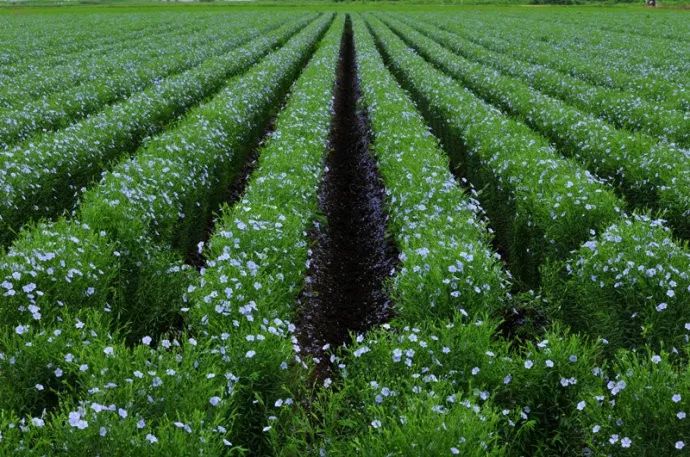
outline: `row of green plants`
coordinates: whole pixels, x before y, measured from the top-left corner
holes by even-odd
[[[409,49],[406,44],[375,17],[368,18],[392,71],[414,95],[432,127],[450,153],[453,167],[481,191],[480,196],[513,272],[519,280],[534,288],[538,283],[538,267],[548,258],[560,258],[589,238],[590,230],[604,227],[620,217],[622,203],[605,184],[573,161],[561,158],[546,139],[536,134],[525,125],[506,116],[443,73],[435,69],[421,57]]]
[[[430,384],[412,375],[433,350],[422,341],[435,346],[437,341],[410,329],[410,324],[424,328],[427,322],[445,322],[492,309],[506,297],[508,281],[498,258],[491,253],[488,233],[479,213],[478,203],[459,188],[448,168],[447,160],[411,101],[387,71],[361,18],[355,17],[353,26],[358,79],[361,91],[360,108],[365,112],[371,127],[371,150],[386,189],[386,212],[389,216],[387,227],[399,252],[399,263],[386,288],[395,306],[396,316],[391,323],[362,335],[354,335],[349,349],[332,348],[331,362],[337,368],[333,378],[323,380],[322,388],[313,393],[314,400],[294,416],[286,434],[292,446],[305,448],[310,455],[405,455],[411,452],[417,455],[449,455],[455,446],[464,455],[495,455],[498,414],[473,398],[464,405],[461,398],[446,411],[435,411],[434,406],[445,404],[445,397],[459,390],[447,378]],[[461,355],[463,349],[454,345],[455,355]]]
[[[673,25],[680,25],[684,20],[671,16],[667,16],[668,29],[656,34],[641,34],[641,27],[625,31],[606,29],[609,21],[602,21],[598,23],[591,21],[570,21],[562,17],[544,23],[539,16],[530,16],[518,21],[522,27],[519,33],[523,35],[530,27],[538,24],[540,29],[531,31],[530,36],[551,42],[555,49],[584,56],[599,64],[612,66],[620,70],[667,80],[671,82],[683,83],[683,78],[690,70],[690,66],[686,61],[690,55],[682,43],[683,38],[670,38],[662,35],[669,32],[673,33]],[[506,26],[508,21],[515,19],[515,14],[498,20],[497,26]],[[645,26],[644,22],[636,21],[638,26]],[[635,40],[635,45],[631,46],[631,40]],[[615,19],[613,15],[608,19]]]
[[[689,403],[678,395],[687,384],[689,374],[670,365],[667,354],[624,354],[610,362],[603,356],[603,345],[572,336],[558,326],[517,347],[501,337],[495,310],[513,301],[506,289],[509,279],[491,253],[490,236],[476,200],[461,191],[449,171],[447,160],[413,103],[388,72],[364,23],[356,18],[354,28],[363,105],[371,123],[374,153],[387,189],[387,211],[391,218],[390,228],[400,251],[401,262],[388,287],[399,311],[393,321],[363,335],[355,335],[349,348],[334,348],[332,361],[339,371],[293,419],[286,433],[290,443],[312,455],[509,455],[631,455],[641,455],[652,450],[668,455],[683,447],[684,424],[676,424]],[[640,418],[653,412],[660,422],[659,429],[641,426]],[[638,396],[645,395],[653,379],[656,396],[647,396],[637,411]],[[484,294],[472,294],[473,283],[499,286],[483,289]],[[461,277],[469,280],[459,287],[455,282]]]
[[[433,301],[397,294],[398,276],[412,270],[423,276],[413,283],[419,292],[434,296],[438,290],[448,290],[453,279],[432,273],[436,262],[445,256],[407,256],[411,252],[401,245],[402,266],[390,285],[401,315],[388,326],[355,339],[355,343],[335,360],[341,379],[336,388],[320,393],[311,410],[311,433],[318,437],[313,450],[332,455],[387,455],[413,452],[425,455],[579,455],[588,449],[594,454],[626,455],[654,450],[670,454],[683,447],[683,425],[676,425],[688,403],[676,394],[687,386],[687,370],[671,367],[666,354],[623,355],[608,366],[602,355],[602,346],[573,337],[555,327],[539,341],[525,344],[516,352],[506,341],[496,340],[497,322],[488,316],[501,297],[475,307],[464,301],[469,295],[459,295],[454,307],[438,309]],[[436,157],[439,165],[447,166],[411,102],[388,74],[364,25],[355,25],[359,70],[374,137],[374,150],[389,192],[389,214],[395,228],[396,206],[406,207],[406,216],[421,211],[441,231],[450,220],[440,208],[414,204],[418,201],[407,196],[429,194],[430,176],[438,177],[438,191],[453,181],[446,170],[429,173],[414,173],[416,166]],[[484,224],[475,219],[455,232],[480,244],[487,241],[486,234],[477,229],[471,238],[468,226],[480,227]],[[429,245],[450,238],[424,231],[410,238]],[[656,397],[646,397],[640,411],[635,410],[639,398],[649,387],[650,378],[660,384]],[[661,422],[659,430],[641,426],[640,418],[652,413]],[[401,203],[394,189],[407,188]],[[466,199],[470,214],[476,211],[476,203]],[[394,163],[400,175],[386,175]],[[627,382],[632,385],[623,395]],[[412,131],[428,143],[418,140]],[[456,264],[448,272],[458,271]]]
[[[123,71],[123,66],[127,66],[136,75],[137,67],[148,64],[148,60],[175,54],[185,38],[193,36],[204,31],[195,25],[187,29],[179,29],[160,34],[154,29],[149,34],[139,37],[139,43],[136,47],[127,37],[123,37],[120,42],[96,55],[91,55],[85,58],[78,55],[73,57],[71,61],[62,65],[56,65],[48,71],[40,64],[35,67],[33,73],[27,72],[14,75],[0,87],[0,103],[3,107],[2,111],[5,116],[15,111],[20,114],[23,106],[33,102],[35,108],[40,101],[46,102],[50,94],[76,88],[74,87],[92,83],[97,79],[109,78]],[[3,140],[7,134],[2,135]]]
[[[298,403],[304,400],[310,382],[309,371],[312,363],[299,347],[296,324],[300,310],[296,309],[297,299],[305,284],[311,243],[310,233],[316,224],[327,224],[319,210],[318,195],[324,173],[324,164],[329,147],[337,66],[345,17],[338,15],[313,57],[294,85],[288,102],[276,119],[276,131],[259,151],[258,165],[251,175],[244,194],[236,204],[224,208],[215,224],[214,233],[203,251],[207,262],[199,280],[189,290],[191,306],[188,322],[191,330],[221,354],[236,380],[225,393],[225,400],[234,404],[239,418],[232,423],[231,434],[259,455],[276,454],[283,448],[286,454],[300,455],[302,448],[284,445],[285,427]]]
[[[37,132],[53,131],[66,127],[91,114],[97,113],[112,104],[145,90],[151,86],[192,68],[215,56],[226,54],[238,46],[269,31],[286,19],[271,21],[261,20],[259,15],[253,27],[245,27],[246,22],[229,28],[210,25],[210,31],[195,33],[189,30],[179,31],[177,36],[156,37],[149,43],[143,43],[126,52],[122,50],[102,57],[109,65],[98,65],[80,82],[68,81],[58,69],[53,70],[54,76],[65,84],[61,87],[48,79],[43,81],[54,91],[44,96],[31,100],[18,100],[19,106],[0,112],[0,142],[6,149]],[[24,83],[14,85],[25,93]],[[29,139],[27,143],[33,143],[35,139]],[[71,64],[80,67],[77,61]]]
[[[171,326],[179,314],[183,285],[188,276],[180,262],[203,236],[212,212],[216,210],[241,168],[250,148],[262,134],[269,117],[329,20],[324,16],[308,26],[284,46],[233,80],[210,101],[195,108],[172,129],[154,138],[130,160],[125,161],[106,174],[100,184],[87,191],[78,209],[75,222],[59,222],[56,227],[42,225],[25,231],[9,251],[2,275],[17,292],[8,301],[3,317],[8,325],[35,320],[36,311],[49,320],[60,310],[59,304],[102,306],[109,301],[123,323],[129,322],[131,339],[136,340],[145,332],[162,332]],[[57,258],[53,255],[33,254],[32,249],[41,249],[41,244],[32,241],[46,229],[56,237],[69,240],[74,225],[88,226],[92,249],[76,246],[68,258]],[[70,279],[81,264],[93,268],[92,256],[98,257],[109,267],[96,270],[116,272],[102,277],[109,280],[90,285],[86,290]],[[24,268],[36,273],[16,279],[12,277]],[[33,288],[23,289],[26,283],[33,283],[39,294]],[[33,307],[26,308],[27,297]],[[35,266],[35,258],[44,261]],[[49,267],[50,263],[57,264],[59,268]]]
[[[98,54],[116,45],[119,41],[130,37],[134,40],[151,32],[165,33],[175,30],[181,24],[169,15],[146,15],[138,14],[114,15],[91,15],[70,15],[61,20],[56,20],[54,16],[32,15],[15,16],[12,20],[8,20],[0,35],[5,45],[0,56],[0,61],[3,65],[2,74],[18,74],[14,72],[28,72],[30,68],[43,65],[61,65],[76,57]]]
[[[36,237],[34,247],[26,246],[23,254],[32,253],[34,262],[44,267],[31,269],[13,248],[4,261],[15,261],[2,287],[22,293],[23,299],[52,294],[40,309],[32,308],[34,320],[3,326],[1,362],[3,379],[0,398],[3,403],[0,430],[3,435],[2,448],[21,455],[153,455],[240,455],[246,444],[234,441],[245,437],[238,430],[254,420],[252,416],[237,417],[244,378],[237,375],[244,366],[244,358],[231,357],[219,342],[229,340],[232,324],[225,327],[223,334],[212,336],[193,327],[191,334],[173,326],[160,333],[146,320],[156,316],[156,310],[132,311],[123,321],[123,310],[107,290],[100,292],[100,302],[84,302],[97,294],[96,287],[111,288],[116,284],[105,277],[123,277],[123,265],[135,262],[133,253],[126,253],[115,231],[94,229],[81,222],[61,222],[26,232]],[[196,137],[187,140],[216,139],[219,131],[233,132],[224,145],[195,141],[197,160],[205,152],[210,162],[215,154],[219,168],[230,164],[219,159],[236,154],[253,129],[245,123],[276,104],[332,21],[331,16],[324,16],[308,25],[280,49],[230,83],[225,91],[193,112],[187,125],[196,125]],[[306,132],[313,134],[302,143],[319,166],[325,149],[333,82],[341,20],[332,26],[316,57],[296,86],[292,100],[277,122],[277,130],[264,150],[268,152],[243,200],[247,204],[273,195],[263,185],[273,171],[271,165],[287,167],[272,179],[278,188],[295,166],[291,152],[283,149]],[[176,174],[188,174],[187,162],[169,160],[168,165],[177,170],[149,176],[149,180],[166,180]],[[172,272],[161,270],[162,282],[145,284],[155,295],[175,286]],[[303,185],[317,187],[320,166],[306,167]],[[199,280],[188,274],[181,283],[192,294]],[[68,301],[59,294],[70,289],[74,280],[74,301]],[[196,189],[195,198],[210,200],[213,196]],[[287,322],[270,327],[277,332],[287,332]],[[293,196],[294,187],[284,190],[283,200]],[[276,229],[280,231],[282,219],[277,212]],[[151,259],[143,259],[144,268],[152,268]],[[77,262],[91,270],[77,272]],[[312,102],[314,110],[304,110],[304,103]],[[142,238],[139,250],[150,251]],[[166,199],[164,190],[151,196]],[[147,160],[152,161],[154,149],[148,149]],[[191,132],[183,122],[177,130]],[[292,221],[308,224],[300,215]],[[171,240],[158,240],[159,244],[169,246]],[[261,438],[261,428],[251,431]],[[219,229],[218,241],[227,231]],[[256,238],[247,236],[246,243],[254,242]],[[291,205],[301,203],[290,198]]]
[[[411,20],[411,16],[400,15],[400,19],[454,52],[470,60],[497,70],[527,83],[534,88],[546,94],[560,99],[586,112],[592,113],[619,127],[633,131],[640,131],[683,147],[690,145],[690,119],[681,111],[671,110],[640,98],[635,94],[616,89],[596,86],[545,66],[526,63],[518,60],[509,55],[489,50],[457,34],[451,33],[427,23]]]
[[[565,59],[562,51],[557,51],[553,45],[536,39],[521,39],[520,30],[515,27],[491,28],[493,33],[489,36],[473,25],[465,22],[449,21],[435,15],[431,21],[452,32],[456,32],[473,41],[492,50],[507,53],[519,59],[535,64],[543,65],[569,75],[596,85],[630,92],[668,109],[685,110],[690,109],[690,94],[681,83],[667,81],[657,78],[651,78],[641,74],[617,69],[575,54],[567,54]]]
[[[661,211],[681,238],[690,238],[690,169],[690,165],[684,155],[657,142],[654,138],[640,134],[634,135],[614,127],[557,99],[552,98],[537,91],[515,78],[509,77],[460,57],[412,28],[401,23],[385,21],[408,43],[430,62],[461,82],[481,97],[522,121],[554,143],[564,155],[574,157],[594,174],[609,181],[627,197],[627,202],[631,207],[644,209],[651,208]]]
[[[149,136],[159,133],[172,121],[203,100],[220,90],[229,78],[243,72],[263,56],[283,44],[314,17],[306,16],[287,24],[227,53],[209,59],[200,65],[160,83],[121,102],[108,107],[99,113],[60,131],[47,133],[10,150],[3,156],[3,166],[0,170],[0,186],[5,192],[6,197],[0,204],[0,240],[5,246],[14,238],[15,234],[26,222],[44,217],[53,217],[66,210],[72,209],[86,187],[113,164],[135,152]],[[239,34],[238,39],[251,37],[251,28],[245,34]]]
[[[102,306],[109,301],[115,277],[121,276],[124,260],[131,259],[132,266],[136,266],[135,256],[143,257],[150,253],[146,241],[156,231],[155,220],[167,220],[181,228],[205,224],[192,213],[185,220],[179,210],[173,208],[174,204],[195,208],[197,201],[204,211],[210,211],[211,203],[219,198],[218,189],[209,190],[211,179],[216,185],[223,164],[228,181],[224,184],[229,187],[232,172],[239,167],[243,143],[259,133],[256,126],[246,125],[244,117],[226,108],[236,106],[247,114],[253,113],[260,118],[280,95],[279,91],[296,69],[315,39],[327,19],[309,25],[306,33],[294,38],[290,45],[271,55],[247,73],[231,81],[226,90],[207,103],[195,109],[173,130],[166,135],[168,140],[176,139],[178,145],[187,144],[190,154],[196,154],[195,161],[185,160],[180,147],[167,150],[165,141],[152,142],[134,158],[123,163],[105,177],[102,183],[90,191],[86,200],[79,207],[79,217],[74,221],[43,224],[23,231],[5,257],[3,277],[7,280],[5,289],[17,291],[9,295],[3,315],[7,325],[29,322],[38,311],[24,305],[28,297],[44,316],[51,310],[58,311],[61,304]],[[244,98],[248,92],[236,91],[252,84],[264,88],[264,102],[252,106]],[[128,217],[135,219],[142,204],[156,201],[161,203],[145,213],[146,219],[131,227],[121,228]],[[163,186],[174,186],[173,177],[207,183],[205,190],[182,186],[165,194]],[[89,270],[96,272],[111,272],[110,279],[97,281],[84,288],[87,283],[97,277],[89,274]],[[234,125],[235,135],[224,135],[225,143],[210,143],[217,135]],[[173,235],[169,232],[155,239],[165,247],[173,244]],[[148,260],[139,265],[142,270],[159,268]],[[44,250],[43,246],[59,247],[61,251]],[[201,152],[207,153],[209,163],[203,163]],[[193,148],[202,145],[215,147],[207,150]],[[139,311],[156,320],[157,314]],[[223,163],[218,155],[219,148],[225,155]],[[119,301],[125,303],[133,297],[120,297]],[[138,181],[133,180],[134,172],[139,172]],[[139,201],[131,194],[138,190]],[[166,289],[150,291],[156,295]],[[272,81],[275,87],[266,87]],[[113,246],[119,244],[117,252]]]
[[[573,278],[564,279],[550,269],[551,281],[546,288],[555,302],[563,304],[560,311],[566,321],[576,328],[605,337],[613,347],[639,347],[648,338],[657,345],[662,342],[679,348],[688,335],[681,318],[687,313],[686,299],[688,276],[682,273],[688,264],[688,251],[675,242],[660,221],[653,221],[647,217],[637,217],[633,220],[613,225],[603,233],[598,245],[603,251],[599,252],[596,241],[592,241],[568,267],[568,271],[574,272]],[[608,178],[616,178],[615,173],[620,173],[625,184],[625,172],[642,177],[636,193],[626,192],[632,202],[639,203],[656,189],[649,180],[667,181],[657,187],[659,193],[676,192],[675,204],[658,199],[653,206],[667,213],[677,234],[687,238],[687,227],[676,225],[687,220],[688,193],[683,191],[683,177],[690,175],[673,156],[660,157],[645,155],[635,160],[633,141],[605,141],[615,137],[615,132],[598,132],[595,124],[578,119],[573,120],[571,129],[562,125],[577,114],[569,116],[566,107],[554,107],[517,82],[458,61],[449,53],[406,28],[397,28],[411,39],[422,54],[433,62],[460,76],[476,92],[494,101],[509,112],[516,113],[530,124],[547,133],[560,146],[578,147],[575,157],[587,154],[585,162],[596,163],[615,162],[606,167]],[[644,246],[646,256],[661,262],[653,268],[645,267],[645,262],[638,252]],[[674,299],[668,311],[656,309],[663,303],[667,305],[666,298]],[[590,324],[587,316],[601,315],[602,319]],[[581,137],[564,142],[560,139],[568,135]],[[614,269],[612,259],[626,266]],[[597,148],[592,145],[599,138],[604,144]],[[551,131],[560,125],[565,133]],[[610,293],[597,293],[604,286]],[[667,171],[663,172],[653,164],[665,167]],[[623,151],[618,158],[614,151]],[[645,282],[651,283],[645,291]],[[584,147],[589,141],[589,151]],[[680,296],[676,299],[676,287]],[[634,270],[623,275],[625,270]]]
[[[619,201],[604,185],[570,161],[559,158],[546,141],[525,126],[497,112],[407,48],[404,42],[373,17],[369,19],[391,67],[417,99],[437,129],[442,132],[444,145],[449,146],[461,171],[481,191],[479,196],[496,231],[499,243],[506,252],[511,271],[533,289],[541,284],[539,274],[551,278],[543,285],[545,294],[552,299],[553,313],[577,330],[598,337],[618,335],[609,342],[609,352],[621,347],[633,347],[625,342],[648,343],[658,350],[662,345],[681,349],[688,331],[677,318],[686,312],[690,281],[686,272],[690,265],[686,243],[677,243],[662,221],[641,215],[627,216],[618,211]],[[627,320],[608,320],[610,327],[606,334],[597,333],[601,328],[587,325],[594,308],[600,313],[623,315],[629,310],[639,325],[630,325]],[[631,266],[628,270],[600,276],[583,274],[589,270],[608,272],[615,258]],[[613,258],[603,258],[595,254],[605,246],[617,253]],[[608,283],[611,288],[607,294],[599,292]],[[588,293],[570,293],[578,288]],[[564,266],[565,259],[575,259]],[[642,279],[646,287],[637,286]]]
[[[104,176],[99,184],[84,194],[79,207],[80,218],[95,230],[105,230],[118,241],[123,250],[135,256],[140,249],[141,243],[149,240],[170,248],[184,257],[204,236],[210,217],[221,201],[227,198],[231,186],[241,171],[251,150],[265,132],[269,121],[281,104],[290,85],[312,53],[315,46],[332,19],[331,15],[323,15],[302,28],[302,32],[240,76],[231,81],[210,101],[194,108],[175,127],[148,141],[131,160],[119,164]]]

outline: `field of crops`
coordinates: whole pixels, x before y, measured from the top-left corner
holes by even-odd
[[[327,456],[690,456],[690,121],[690,13],[625,9],[439,8],[347,12],[299,8],[202,8],[41,12],[0,16],[0,456],[215,456],[236,455]]]

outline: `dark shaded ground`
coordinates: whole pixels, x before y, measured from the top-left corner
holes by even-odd
[[[357,110],[359,92],[352,27],[348,16],[342,42],[335,90],[334,113],[331,129],[331,149],[326,162],[326,169],[320,193],[320,208],[327,221],[325,225],[318,225],[312,233],[313,247],[306,286],[300,298],[299,337],[300,344],[307,352],[320,359],[316,377],[323,378],[331,371],[328,362],[322,358],[324,345],[336,346],[348,342],[350,332],[362,332],[389,319],[392,313],[391,303],[384,289],[384,282],[393,270],[397,256],[393,245],[386,237],[386,215],[384,211],[384,189],[377,170],[376,162],[369,152],[368,122],[364,114]]]

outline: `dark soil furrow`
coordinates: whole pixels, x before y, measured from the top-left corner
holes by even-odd
[[[325,345],[335,346],[348,342],[349,332],[362,332],[389,319],[392,313],[391,304],[384,287],[385,280],[392,272],[397,258],[393,244],[386,236],[386,215],[384,209],[384,188],[379,176],[376,163],[369,151],[370,142],[367,117],[358,108],[359,90],[351,22],[348,16],[343,36],[335,90],[334,113],[331,129],[331,144],[319,197],[320,210],[325,216],[326,224],[317,224],[312,233],[313,246],[306,285],[300,298],[299,337],[301,346],[318,360],[317,378],[324,377],[331,369],[323,357]]]

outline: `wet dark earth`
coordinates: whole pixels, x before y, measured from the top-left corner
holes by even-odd
[[[335,346],[347,343],[351,332],[359,333],[390,319],[392,312],[391,302],[385,291],[385,281],[393,272],[397,255],[393,244],[386,236],[386,215],[384,209],[384,188],[378,172],[376,163],[369,150],[370,141],[367,117],[356,106],[360,96],[351,23],[348,17],[342,40],[335,92],[334,115],[331,127],[330,147],[319,197],[320,209],[326,220],[325,224],[317,224],[312,233],[312,249],[306,285],[299,299],[298,337],[301,347],[317,359],[317,379],[325,377],[331,372],[328,361],[323,357],[326,345]]]

